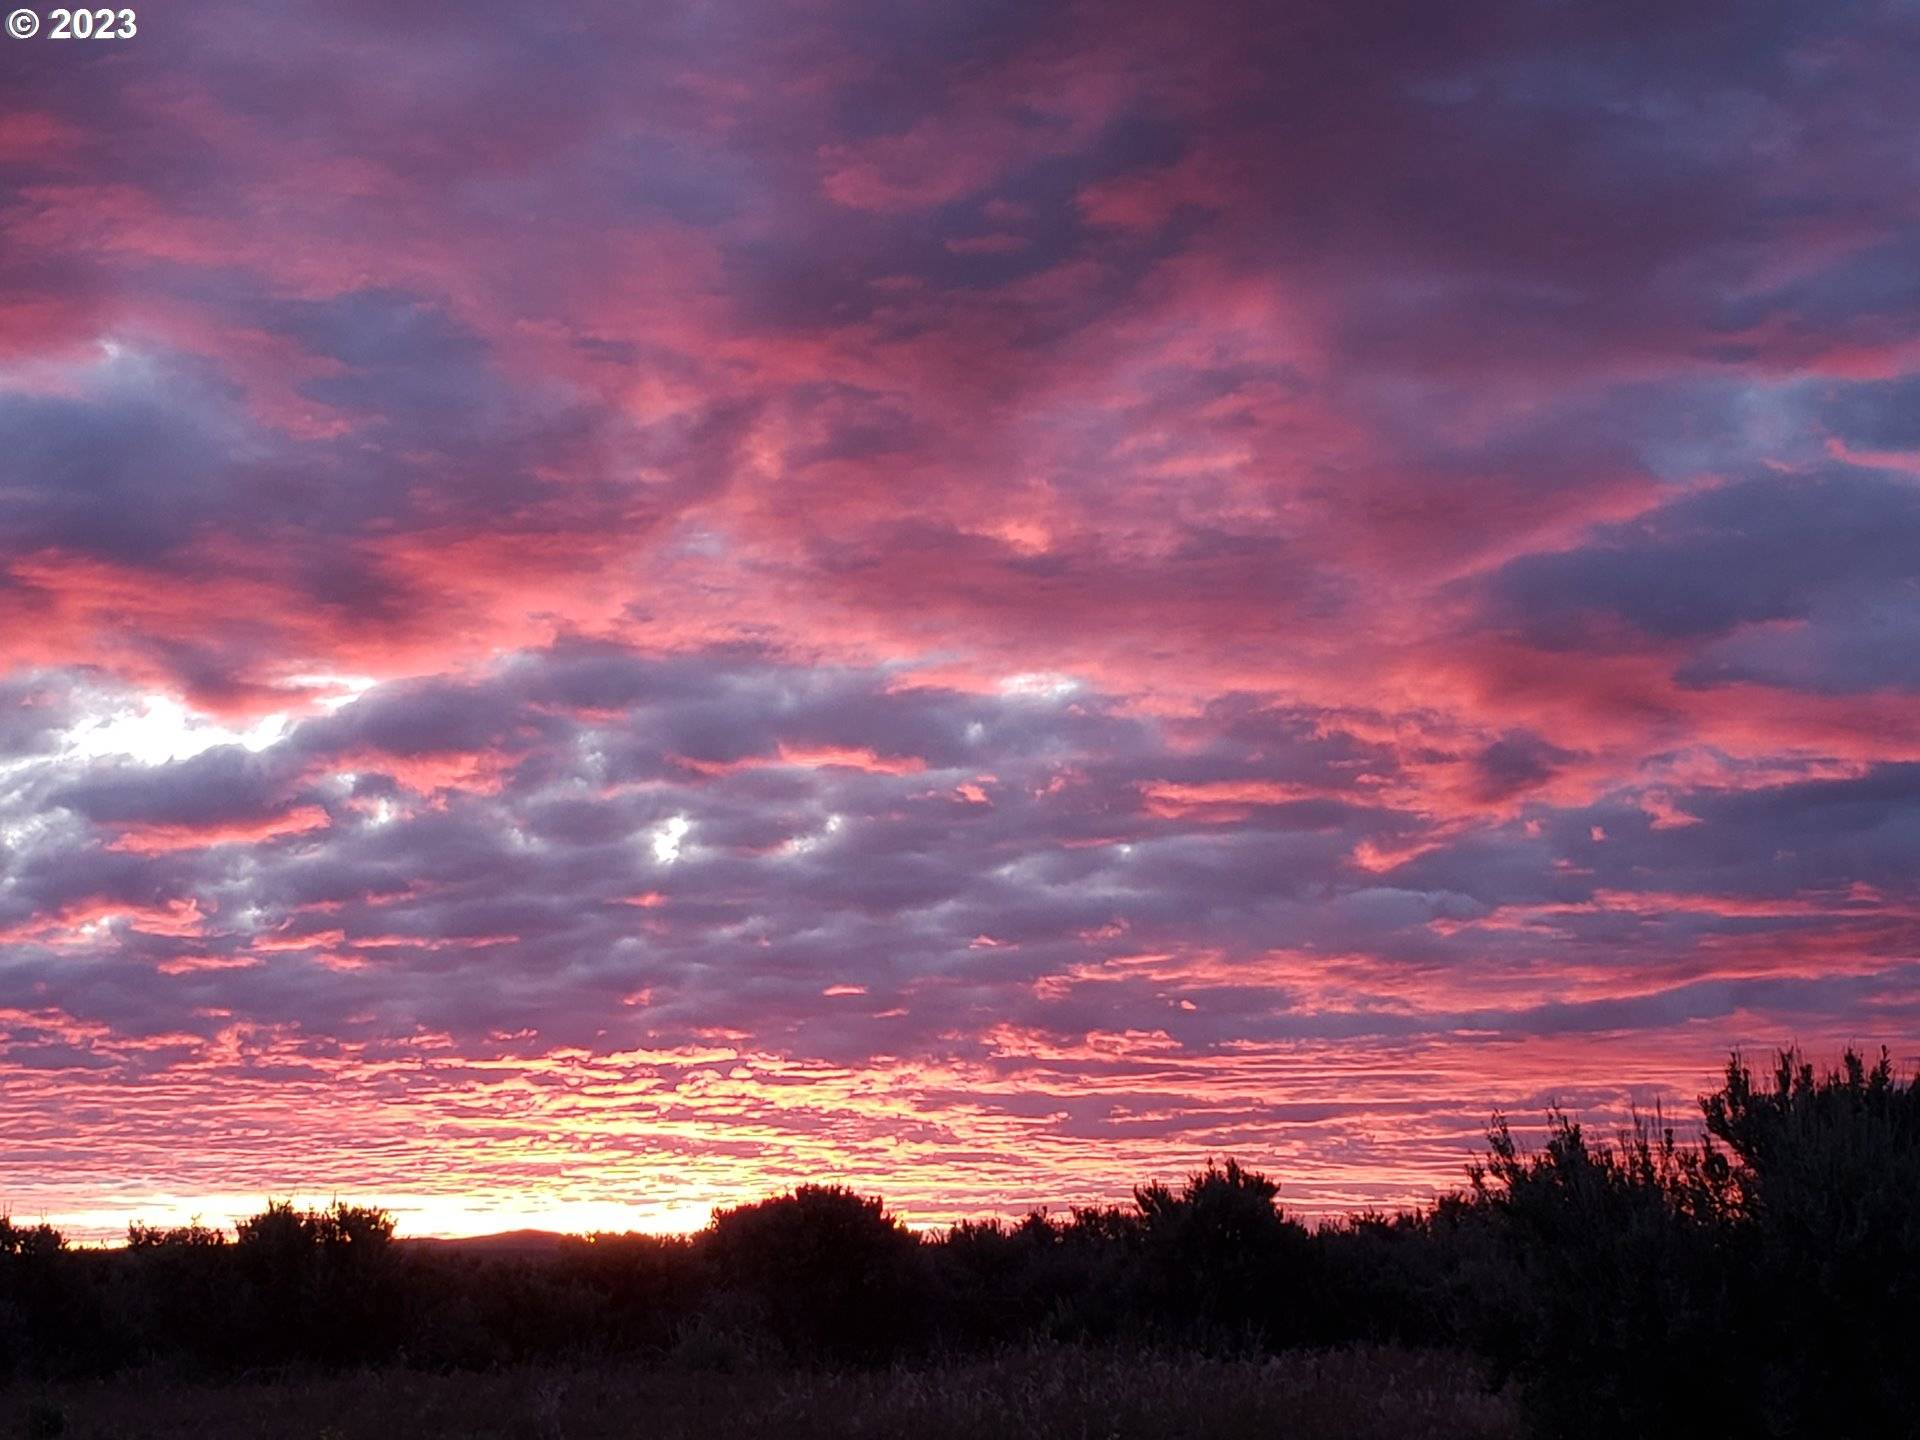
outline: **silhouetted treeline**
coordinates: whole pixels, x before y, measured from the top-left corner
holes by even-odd
[[[1683,1144],[1656,1121],[1602,1144],[1559,1115],[1541,1152],[1522,1150],[1498,1116],[1465,1191],[1418,1212],[1350,1219],[1310,1230],[1282,1212],[1274,1182],[1229,1160],[1172,1187],[1144,1185],[1129,1204],[958,1225],[939,1236],[915,1237],[872,1198],[821,1185],[722,1212],[696,1237],[594,1236],[522,1256],[397,1243],[383,1211],[338,1203],[313,1212],[275,1203],[235,1229],[131,1227],[125,1250],[71,1250],[52,1229],[0,1220],[0,1368],[11,1374],[96,1374],[153,1362],[218,1371],[395,1363],[452,1370],[561,1358],[639,1357],[710,1368],[776,1363],[859,1365],[1048,1340],[1241,1350],[1387,1341],[1471,1349],[1485,1360],[1491,1383],[1518,1385],[1540,1434],[1920,1435],[1920,1085],[1849,1052],[1838,1070],[1822,1075],[1790,1052],[1759,1083],[1735,1058],[1720,1089],[1703,1099],[1704,1138]]]

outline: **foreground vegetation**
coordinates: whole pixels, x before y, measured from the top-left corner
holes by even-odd
[[[418,1440],[710,1440],[734,1436],[778,1436],[785,1440],[1075,1440],[1190,1440],[1195,1434],[1227,1440],[1510,1440],[1520,1434],[1512,1403],[1484,1394],[1472,1368],[1455,1358],[1372,1349],[1333,1356],[1296,1353],[1268,1361],[1050,1346],[939,1365],[844,1371],[766,1369],[732,1375],[690,1370],[679,1364],[516,1367],[482,1374],[440,1375],[415,1370],[191,1385],[150,1375],[18,1392],[11,1413],[0,1403],[0,1434],[56,1433],[68,1440]]]
[[[1702,1107],[1705,1137],[1686,1144],[1655,1122],[1603,1145],[1560,1116],[1543,1151],[1525,1152],[1498,1119],[1466,1191],[1419,1212],[1363,1217],[1310,1231],[1283,1214],[1272,1181],[1229,1160],[1171,1187],[1143,1186],[1130,1203],[913,1236],[873,1198],[819,1186],[720,1213],[698,1237],[596,1236],[524,1256],[395,1244],[384,1212],[344,1204],[309,1212],[276,1203],[235,1230],[133,1228],[124,1251],[71,1250],[51,1229],[0,1222],[0,1348],[16,1433],[107,1435],[494,1434],[573,1436],[746,1432],[872,1435],[1499,1435],[1521,1418],[1532,1435],[1920,1436],[1920,1085],[1851,1054],[1825,1075],[1789,1053],[1760,1082],[1736,1060]]]

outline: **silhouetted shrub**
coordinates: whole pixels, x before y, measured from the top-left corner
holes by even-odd
[[[1708,1134],[1731,1150],[1730,1160],[1709,1149],[1708,1162],[1728,1185],[1746,1244],[1741,1258],[1754,1272],[1742,1328],[1755,1361],[1746,1380],[1774,1434],[1915,1434],[1920,1428],[1920,1157],[1920,1076],[1901,1084],[1884,1050],[1871,1068],[1850,1049],[1838,1069],[1820,1074],[1795,1051],[1778,1054],[1769,1086],[1758,1086],[1737,1055],[1730,1061],[1722,1088],[1702,1100]]]
[[[588,1289],[595,1296],[600,1313],[598,1342],[605,1352],[659,1354],[678,1343],[701,1298],[694,1242],[686,1237],[633,1234],[598,1234],[561,1243],[557,1265],[564,1276]]]
[[[1044,1214],[1036,1212],[1016,1227],[997,1219],[961,1222],[951,1226],[931,1253],[938,1296],[935,1305],[943,1341],[952,1346],[969,1348],[1002,1343],[1018,1335],[1038,1333],[1055,1299],[1042,1276],[1036,1252],[1052,1245],[1058,1237]]]
[[[336,1202],[321,1210],[296,1210],[290,1202],[269,1201],[266,1209],[236,1225],[235,1254],[244,1288],[242,1303],[248,1356],[260,1364],[310,1359],[326,1364],[363,1363],[393,1355],[400,1344],[398,1269],[392,1251],[393,1220],[384,1210]]]
[[[196,1222],[164,1229],[135,1222],[129,1225],[125,1255],[112,1286],[114,1323],[129,1339],[129,1348],[149,1358],[182,1357],[205,1365],[226,1365],[245,1344],[244,1315],[240,1312],[232,1247],[225,1232]]]
[[[916,1237],[885,1211],[879,1197],[863,1197],[844,1187],[803,1185],[790,1194],[719,1212],[699,1241],[699,1251],[721,1292],[746,1303],[746,1312],[789,1354],[799,1358],[868,1362],[886,1358],[922,1338],[926,1285]]]
[[[608,1311],[603,1299],[579,1279],[564,1274],[552,1260],[426,1252],[405,1257],[403,1286],[407,1299],[404,1350],[410,1364],[440,1370],[487,1369],[542,1360],[590,1358],[606,1351]]]
[[[935,1324],[945,1344],[962,1347],[1046,1339],[1109,1341],[1146,1338],[1149,1325],[1140,1259],[1143,1239],[1139,1211],[1116,1207],[1080,1207],[1058,1221],[1043,1211],[1033,1211],[1015,1226],[992,1220],[957,1224],[928,1253],[940,1289]]]
[[[1528,1384],[1535,1414],[1553,1435],[1657,1433],[1664,1427],[1714,1429],[1742,1399],[1726,1372],[1733,1312],[1722,1262],[1731,1247],[1724,1214],[1711,1189],[1697,1189],[1693,1153],[1639,1122],[1618,1146],[1588,1143],[1580,1126],[1557,1114],[1544,1151],[1523,1154],[1501,1120],[1490,1133],[1491,1153],[1472,1173],[1474,1193],[1495,1226],[1496,1263],[1483,1269],[1474,1296],[1480,1347]]]
[[[1190,1176],[1178,1193],[1156,1183],[1135,1189],[1135,1202],[1140,1214],[1149,1312],[1214,1343],[1266,1346],[1290,1343],[1308,1335],[1313,1325],[1313,1248],[1306,1228],[1284,1217],[1276,1201],[1278,1183],[1231,1160]]]
[[[1770,1088],[1757,1088],[1736,1055],[1721,1089],[1701,1099],[1708,1134],[1695,1146],[1641,1123],[1616,1146],[1588,1144],[1579,1126],[1557,1115],[1545,1151],[1527,1155],[1496,1122],[1488,1158],[1472,1172],[1475,1205],[1486,1227],[1483,1246],[1461,1252],[1473,1282],[1466,1327],[1479,1348],[1525,1381],[1531,1415],[1542,1433],[1568,1436],[1682,1432],[1855,1436],[1920,1434],[1920,1389],[1912,1360],[1920,1337],[1920,1092],[1895,1080],[1885,1055],[1871,1070],[1850,1051],[1839,1070],[1819,1075],[1793,1052],[1783,1052]]]
[[[1418,1346],[1447,1346],[1458,1342],[1458,1322],[1464,1303],[1463,1257],[1468,1241],[1465,1205],[1456,1197],[1448,1197],[1429,1210],[1385,1215],[1369,1212],[1328,1222],[1315,1233],[1313,1246],[1318,1284],[1309,1337],[1314,1343],[1393,1342]]]
[[[77,1374],[106,1368],[120,1359],[115,1340],[104,1325],[103,1270],[90,1262],[97,1258],[70,1251],[63,1234],[47,1224],[16,1225],[9,1216],[0,1215],[0,1378],[23,1373]]]

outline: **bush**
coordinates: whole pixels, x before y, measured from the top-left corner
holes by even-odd
[[[336,1202],[321,1210],[296,1210],[290,1202],[269,1201],[266,1209],[236,1225],[235,1255],[243,1288],[240,1310],[246,1321],[241,1355],[257,1363],[283,1363],[306,1358],[325,1364],[366,1363],[393,1355],[401,1339],[399,1273],[392,1250],[393,1221],[386,1211]]]
[[[863,1197],[844,1187],[803,1185],[788,1195],[718,1212],[699,1242],[699,1252],[720,1292],[746,1303],[740,1318],[749,1317],[792,1357],[811,1360],[870,1362],[886,1359],[924,1337],[926,1285],[916,1237],[885,1210],[879,1197]]]
[[[24,1373],[83,1373],[110,1366],[120,1357],[104,1322],[100,1267],[87,1263],[94,1258],[69,1251],[64,1235],[45,1223],[28,1226],[15,1225],[10,1216],[0,1215],[0,1379]]]
[[[225,1233],[194,1221],[184,1227],[158,1228],[135,1222],[129,1226],[126,1253],[115,1284],[115,1318],[120,1328],[131,1337],[131,1348],[151,1360],[174,1355],[205,1365],[225,1364],[247,1340],[237,1302],[232,1247]]]
[[[1725,1261],[1734,1249],[1724,1210],[1711,1187],[1697,1190],[1695,1154],[1640,1121],[1616,1146],[1588,1143],[1580,1126],[1557,1114],[1544,1152],[1523,1154],[1500,1119],[1490,1134],[1490,1155],[1471,1174],[1475,1197],[1492,1228],[1495,1264],[1481,1267],[1469,1302],[1474,1308],[1473,1330],[1486,1354],[1526,1383],[1535,1417],[1555,1435],[1658,1433],[1667,1428],[1715,1430],[1745,1401],[1729,1363],[1738,1353]]]
[[[1920,1082],[1898,1083],[1885,1055],[1871,1068],[1849,1051],[1839,1069],[1820,1074],[1792,1051],[1779,1054],[1771,1087],[1759,1087],[1736,1055],[1719,1090],[1701,1099],[1706,1132],[1699,1145],[1678,1145],[1671,1131],[1638,1124],[1616,1146],[1589,1144],[1578,1125],[1557,1115],[1545,1151],[1526,1155],[1496,1120],[1486,1161],[1472,1170],[1473,1200],[1485,1243],[1462,1251],[1472,1278],[1466,1328],[1480,1349],[1524,1380],[1533,1420],[1544,1433],[1569,1436],[1695,1431],[1773,1435],[1894,1436],[1920,1434],[1920,1390],[1912,1360],[1920,1334]]]
[[[1217,1343],[1274,1346],[1298,1341],[1314,1329],[1313,1245],[1307,1229],[1284,1217],[1276,1202],[1278,1183],[1231,1160],[1190,1176],[1179,1193],[1157,1183],[1136,1189],[1149,1311],[1194,1337]]]
[[[1429,1210],[1386,1215],[1370,1212],[1325,1223],[1314,1237],[1318,1283],[1311,1339],[1318,1344],[1395,1343],[1417,1346],[1451,1346],[1459,1342],[1458,1320],[1463,1307],[1463,1257],[1471,1230],[1468,1206],[1451,1196]]]
[[[1702,1101],[1708,1135],[1729,1147],[1731,1160],[1714,1157],[1728,1181],[1751,1252],[1745,1259],[1754,1270],[1748,1330],[1759,1360],[1747,1379],[1776,1433],[1912,1434],[1920,1430],[1920,1386],[1913,1357],[1920,1352],[1920,1076],[1901,1085],[1884,1050],[1871,1068],[1850,1049],[1838,1069],[1820,1074],[1795,1051],[1778,1054],[1769,1086],[1758,1086],[1737,1055],[1730,1061],[1722,1088]]]

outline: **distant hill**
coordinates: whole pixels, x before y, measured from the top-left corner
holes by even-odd
[[[400,1237],[395,1243],[405,1246],[472,1254],[546,1256],[557,1252],[566,1241],[580,1237],[536,1229],[519,1229],[511,1231],[468,1237]]]

